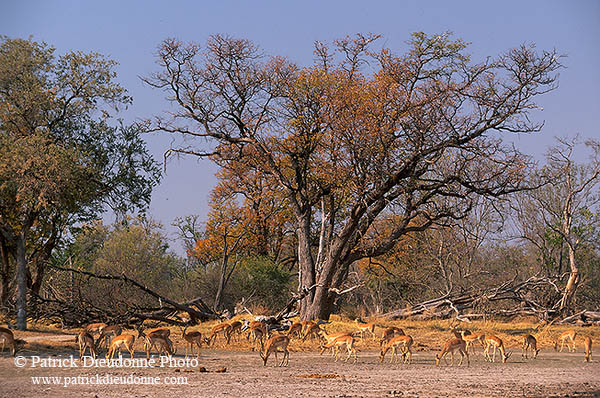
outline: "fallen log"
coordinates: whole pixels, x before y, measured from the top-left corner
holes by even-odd
[[[510,309],[499,309],[485,315],[513,316],[518,315],[533,315],[546,320],[552,319],[556,314],[556,310],[552,308],[547,308],[531,299],[529,293],[540,288],[549,288],[556,290],[556,283],[548,277],[542,277],[534,276],[520,282],[517,281],[517,274],[513,279],[505,282],[498,286],[485,289],[474,289],[470,291],[458,293],[449,293],[443,296],[425,301],[411,306],[386,313],[382,317],[386,319],[394,319],[412,317],[419,319],[444,318],[455,316],[457,320],[470,321],[470,317],[482,317],[484,314],[469,314],[464,312],[476,308],[480,303],[510,301],[517,303],[517,307]]]
[[[600,312],[588,311],[589,310],[584,310],[572,315],[567,317],[558,322],[558,324],[572,323],[587,324],[592,324],[600,321]]]
[[[112,275],[108,274],[100,275],[87,271],[53,265],[49,266],[59,271],[74,273],[97,279],[121,281],[134,287],[159,300],[161,307],[150,311],[145,311],[139,308],[133,308],[124,315],[119,316],[106,309],[101,309],[95,308],[96,316],[95,320],[108,320],[112,323],[132,323],[137,319],[141,321],[148,320],[155,320],[174,325],[183,326],[187,324],[194,325],[201,321],[221,318],[221,316],[213,311],[205,304],[201,298],[197,298],[185,303],[180,303],[173,300],[158,293],[146,286],[130,278],[123,274],[119,275]],[[189,320],[185,322],[174,316],[178,312],[185,312]],[[59,303],[65,310],[72,307],[63,301]],[[43,302],[60,301],[56,299],[52,300],[45,299],[40,297],[39,300]],[[77,312],[81,312],[80,308]]]

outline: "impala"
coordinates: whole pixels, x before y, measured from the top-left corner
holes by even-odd
[[[95,334],[99,334],[101,333],[103,328],[107,327],[107,323],[91,323],[93,324],[88,324],[83,330],[93,336]]]
[[[329,347],[325,347],[325,346],[333,341],[337,338],[343,336],[351,336],[351,334],[347,332],[340,332],[336,333],[328,334],[324,331],[322,329],[318,335],[324,339],[325,339],[325,343],[321,348],[320,356],[321,355],[328,349],[326,348],[331,348],[332,350],[332,356],[334,356],[336,351],[336,347],[333,346]]]
[[[302,335],[303,325],[301,322],[293,322],[288,330],[288,334],[287,332],[288,337],[296,336],[300,337]]]
[[[121,356],[121,351],[124,346],[130,353],[132,360],[134,356],[134,350],[133,346],[135,342],[135,336],[127,333],[128,334],[122,334],[114,338],[111,342],[109,350],[106,355],[106,359],[112,359],[116,350],[120,351],[119,352],[119,356]]]
[[[528,358],[528,350],[531,349],[533,357],[533,358],[537,358],[537,356],[540,350],[538,349],[537,348],[537,341],[535,337],[530,334],[526,334],[523,338],[522,349],[522,357]]]
[[[364,334],[366,333],[371,334],[374,340],[376,336],[374,331],[375,331],[376,324],[374,323],[362,323],[357,320],[354,321],[356,322],[358,329],[359,334],[360,332],[361,338],[363,341],[364,339]]]
[[[15,357],[16,351],[16,345],[13,332],[10,330],[6,328],[2,327],[0,327],[0,341],[2,341],[2,351],[4,351],[4,348],[5,344],[9,344],[8,345],[11,349],[11,355]]]
[[[491,362],[495,362],[495,357],[497,348],[500,352],[502,357],[502,363],[506,363],[507,359],[510,357],[511,353],[506,353],[506,351],[502,340],[496,336],[490,335],[485,335],[485,339],[486,347],[484,352],[484,356]],[[492,346],[494,349],[493,356],[493,360],[489,355],[489,350]]]
[[[464,340],[464,336],[467,336],[472,334],[472,332],[468,330],[458,330],[455,325],[454,327],[451,328],[451,331],[456,338],[460,338]]]
[[[466,344],[466,349],[468,353],[469,347],[470,347],[473,354],[475,353],[474,349],[474,345],[476,342],[480,342],[483,348],[484,346],[485,348],[485,335],[481,333],[473,334],[474,333],[468,334],[464,333],[465,331],[464,330],[462,334],[461,335],[462,340],[464,340]]]
[[[309,336],[311,337],[315,337],[319,338],[320,337],[320,333],[323,332],[319,324],[313,322],[313,323],[308,324],[306,331],[302,340],[303,341],[305,341]]]
[[[170,340],[166,335],[166,333],[160,330],[156,330],[150,331],[147,335],[140,329],[138,329],[138,339],[144,339],[144,349],[146,353],[147,359],[149,359],[152,348],[154,348],[160,356],[162,353],[166,352],[170,356],[174,354],[172,342]],[[169,333],[170,336],[170,330]]]
[[[103,341],[105,343],[107,350],[109,346],[111,339],[121,334],[122,330],[121,326],[117,325],[110,325],[112,326],[107,326],[102,329],[98,338],[96,341],[96,347],[100,347]]]
[[[173,344],[171,340],[169,339],[171,331],[167,328],[156,328],[148,330],[147,334],[150,335],[159,335],[166,339],[170,346],[170,350],[174,352]]]
[[[592,340],[589,336],[584,339],[585,354],[585,358],[586,362],[591,362],[592,360]]]
[[[205,341],[209,346],[213,346],[216,340],[218,335],[222,333],[226,341],[229,342],[230,336],[231,326],[228,322],[224,322],[216,325],[211,329],[211,334]]]
[[[577,336],[577,332],[574,330],[569,330],[567,331],[562,333],[559,337],[555,343],[554,348],[555,351],[557,351],[559,342],[561,343],[560,351],[561,353],[565,344],[566,344],[569,349],[570,352],[575,352],[576,349],[575,344],[575,340]],[[569,346],[568,341],[569,339],[572,345],[572,350]]]
[[[229,343],[231,338],[234,334],[237,336],[237,340],[239,341],[239,335],[241,334],[241,330],[243,325],[242,322],[238,321],[233,321],[229,323],[231,327],[230,329],[228,338],[227,343]]]
[[[193,349],[194,343],[197,347],[197,353],[198,359],[200,356],[200,350],[202,343],[202,336],[201,332],[197,331],[192,331],[186,334],[187,325],[182,331],[182,335],[184,340],[188,343],[186,346],[186,359],[188,356],[188,346],[189,344],[189,350],[191,351],[191,355],[193,355]]]
[[[76,337],[76,342],[79,346],[80,360],[85,353],[85,352],[88,347],[91,355],[95,360],[96,356],[96,352],[94,339],[90,333],[84,330],[79,333]]]
[[[289,354],[288,347],[290,340],[287,335],[278,335],[270,338],[267,342],[264,351],[264,355],[261,350],[260,355],[263,360],[263,366],[266,366],[269,357],[273,352],[275,355],[276,361],[277,363],[277,352],[283,352],[284,356],[281,362],[278,366],[289,365]]]
[[[390,363],[392,363],[395,357],[397,363],[398,360],[397,355],[398,347],[402,347],[402,355],[405,363],[409,364],[411,363],[412,355],[411,347],[413,343],[413,338],[408,335],[403,335],[394,337],[381,349],[379,358],[381,363],[383,363],[386,354],[391,348],[392,352]]]
[[[309,321],[302,321],[300,322],[302,326],[302,333],[301,331],[302,336],[304,336],[309,328],[316,324],[316,322],[311,320]]]
[[[380,341],[380,347],[389,342],[393,337],[398,336],[404,336],[405,334],[403,330],[403,329],[393,326],[391,326],[386,329],[385,329],[383,333],[382,338]]]
[[[262,351],[264,347],[264,340],[267,336],[267,333],[265,324],[261,322],[251,322],[250,325],[248,337],[252,337],[252,351],[258,348],[257,343],[261,344],[260,345],[259,351]]]
[[[457,349],[461,355],[461,359],[458,365],[459,367],[462,363],[465,355],[467,359],[467,366],[470,366],[469,356],[466,350],[466,343],[463,339],[455,337],[447,341],[443,347],[440,353],[435,356],[436,366],[439,366],[440,360],[443,358],[447,366],[447,359],[445,358],[448,353],[452,354],[451,355],[451,366],[455,365],[454,364],[454,353]]]
[[[354,355],[354,363],[358,362],[357,361],[357,357],[356,350],[354,346],[354,338],[350,335],[343,335],[335,338],[329,343],[325,344],[324,349],[330,348],[334,347],[335,351],[335,360],[337,363],[342,346],[346,346],[345,347],[348,353],[348,355],[345,360],[346,363],[350,357]]]

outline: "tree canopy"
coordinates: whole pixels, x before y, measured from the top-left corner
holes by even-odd
[[[448,34],[430,36],[415,32],[404,55],[398,55],[386,48],[373,50],[378,37],[358,35],[335,41],[332,45],[315,43],[315,64],[303,68],[280,57],[269,57],[248,40],[213,35],[204,46],[167,39],[160,47],[157,60],[162,70],[144,79],[150,85],[165,92],[175,108],[167,117],[156,117],[149,128],[203,140],[186,142],[170,152],[210,157],[222,165],[242,163],[264,175],[281,192],[292,215],[297,242],[300,288],[310,290],[301,307],[303,319],[327,318],[332,311],[337,289],[345,283],[351,263],[387,253],[406,233],[423,230],[451,219],[460,219],[469,214],[479,196],[497,198],[524,188],[524,172],[531,164],[528,158],[489,133],[539,131],[542,124],[531,121],[530,113],[537,108],[535,98],[555,88],[560,57],[553,51],[537,53],[532,46],[522,46],[479,63],[472,63],[465,41],[452,39]],[[312,251],[314,241],[320,241],[318,251]],[[383,219],[394,220],[382,229]]]
[[[6,264],[11,258],[17,263],[18,307],[18,327],[25,328],[27,286],[37,293],[44,275],[44,265],[58,241],[71,225],[97,217],[108,208],[122,214],[128,211],[143,208],[149,203],[152,189],[159,181],[160,171],[147,150],[138,128],[117,123],[111,127],[112,114],[133,101],[122,86],[116,82],[115,62],[97,53],[70,52],[56,58],[53,47],[30,40],[3,38],[0,43],[0,240]],[[1,297],[6,298],[8,282],[3,276]],[[36,269],[27,269],[28,264]]]

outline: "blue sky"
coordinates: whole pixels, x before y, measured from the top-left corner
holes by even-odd
[[[154,54],[161,41],[168,37],[204,43],[209,35],[220,33],[252,40],[269,54],[285,56],[304,66],[312,61],[312,47],[315,40],[326,41],[357,33],[375,33],[383,35],[385,45],[401,53],[405,48],[411,32],[439,33],[449,31],[472,44],[469,48],[475,62],[525,43],[534,43],[539,50],[555,48],[567,57],[562,61],[566,68],[560,71],[560,87],[539,101],[544,110],[533,117],[545,120],[545,127],[540,134],[512,138],[520,149],[539,158],[556,135],[575,135],[599,138],[600,92],[600,1],[352,1],[111,1],[19,1],[0,1],[0,34],[13,38],[32,38],[55,46],[59,55],[69,50],[94,51],[107,55],[119,62],[118,79],[134,98],[134,104],[124,117],[127,121],[149,117],[169,108],[161,93],[143,85],[139,78],[157,70]],[[186,159],[169,162],[165,178],[153,195],[150,214],[172,232],[169,226],[175,217],[206,213],[208,193],[214,183],[215,167],[206,161]],[[170,137],[152,134],[146,139],[156,159],[162,161],[162,153],[169,147]]]

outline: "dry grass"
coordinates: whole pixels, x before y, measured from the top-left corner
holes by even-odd
[[[405,333],[413,337],[415,351],[439,350],[446,340],[452,337],[451,328],[455,325],[459,330],[467,329],[474,333],[494,334],[503,340],[506,347],[512,350],[520,350],[523,335],[529,333],[535,336],[538,341],[538,348],[545,350],[552,350],[557,337],[566,330],[575,329],[579,335],[576,341],[578,351],[582,351],[583,343],[581,336],[590,336],[595,341],[600,341],[600,327],[583,327],[547,325],[525,320],[512,322],[490,321],[475,321],[468,323],[458,323],[452,320],[441,320],[419,321],[408,320],[388,321],[372,319],[368,321],[378,324],[375,330],[376,338],[367,337],[363,340],[358,337],[356,347],[360,351],[379,350],[379,341],[384,329],[389,326],[401,327]],[[76,349],[75,336],[81,329],[61,329],[55,325],[32,324],[27,332],[15,331],[15,336],[28,342],[26,349],[34,351],[47,351],[55,349]],[[220,334],[213,348],[235,351],[250,351],[252,346],[251,341],[247,339],[247,332],[234,336],[228,346]],[[344,332],[354,332],[358,330],[356,322],[333,314],[329,324],[321,326],[327,333]],[[303,342],[298,338],[293,338],[290,347],[291,351],[301,352],[314,351],[319,348],[320,342],[310,338]],[[171,338],[178,348],[178,353],[186,352],[181,334],[181,328],[170,326]],[[200,331],[204,336],[208,336],[212,327],[221,322],[212,321],[188,328],[188,332],[194,330]],[[243,321],[250,318],[246,316],[239,316],[234,319]],[[202,350],[210,349],[203,344]],[[65,334],[74,335],[68,339]],[[139,342],[135,347],[140,350]]]

